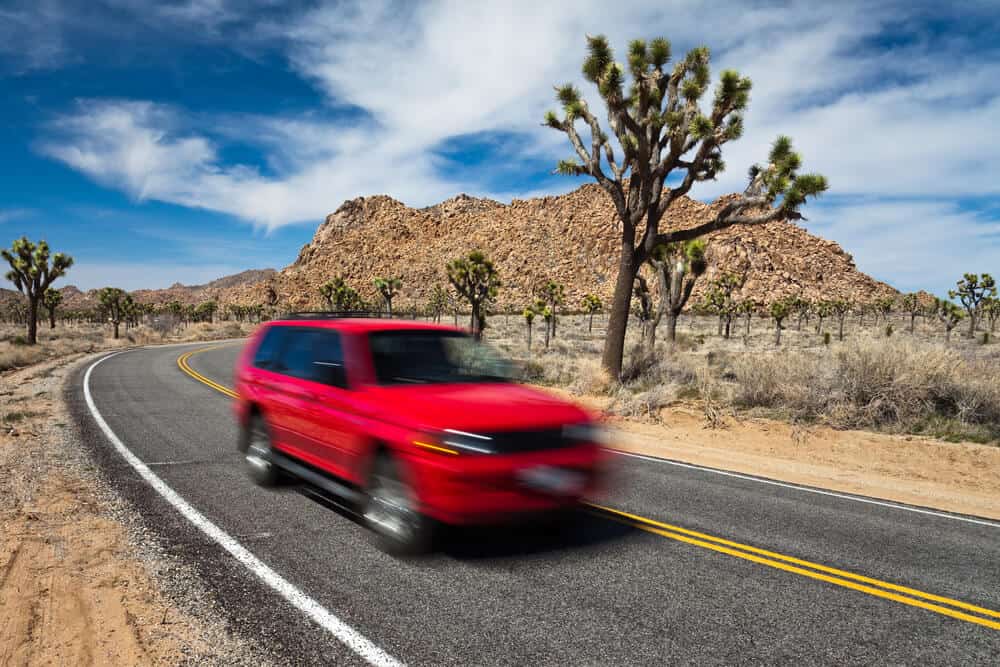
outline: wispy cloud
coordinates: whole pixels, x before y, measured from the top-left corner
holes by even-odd
[[[6,209],[0,209],[0,224],[23,219],[31,217],[34,213],[33,209],[25,208],[10,208]]]

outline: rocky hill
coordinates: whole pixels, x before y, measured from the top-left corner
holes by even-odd
[[[318,289],[322,283],[340,274],[367,299],[376,299],[372,281],[376,276],[401,275],[404,286],[396,307],[423,305],[435,284],[446,285],[445,262],[478,247],[496,263],[503,285],[497,301],[501,309],[519,309],[529,303],[536,288],[550,278],[566,285],[567,307],[576,307],[586,292],[597,293],[606,303],[610,300],[617,266],[618,241],[613,206],[607,194],[593,183],[565,195],[513,201],[508,205],[463,194],[428,208],[415,209],[385,195],[347,200],[319,226],[312,241],[303,247],[294,263],[266,281],[226,290],[224,300],[245,303],[265,303],[268,285],[278,293],[280,305],[293,310],[322,307]],[[797,294],[809,299],[842,297],[869,300],[897,293],[893,288],[856,270],[852,257],[834,242],[816,237],[793,222],[775,222],[760,226],[727,229],[708,236],[710,268],[707,277],[699,282],[692,303],[699,299],[709,280],[723,272],[747,273],[742,295],[766,302]],[[688,228],[708,219],[721,203],[710,206],[685,198],[676,202],[667,216],[673,228]]]

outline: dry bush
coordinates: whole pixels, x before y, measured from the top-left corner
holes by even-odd
[[[733,402],[742,407],[776,408],[798,419],[825,421],[835,426],[847,428],[886,428],[900,430],[919,430],[930,419],[953,419],[967,425],[982,425],[993,431],[1000,431],[1000,377],[995,363],[982,360],[969,360],[958,351],[941,345],[910,340],[868,339],[835,347],[827,353],[798,351],[785,354],[745,355],[734,360]]]

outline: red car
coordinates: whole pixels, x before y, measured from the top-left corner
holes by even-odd
[[[265,324],[254,334],[235,367],[238,398],[234,406],[241,430],[240,444],[253,480],[262,485],[274,484],[283,475],[295,476],[360,505],[365,519],[381,547],[394,552],[415,552],[428,547],[433,523],[462,524],[485,523],[572,507],[596,489],[605,455],[598,444],[598,427],[591,415],[571,403],[511,381],[511,365],[494,350],[458,329],[425,323],[382,319],[346,319],[304,315]]]

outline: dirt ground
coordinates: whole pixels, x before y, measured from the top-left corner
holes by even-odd
[[[863,431],[842,431],[822,426],[802,426],[761,418],[739,418],[733,414],[725,415],[712,427],[702,406],[691,404],[662,409],[659,424],[610,416],[608,423],[612,430],[611,447],[623,451],[659,457],[817,487],[1000,520],[1000,447],[970,443],[950,443],[928,438],[880,434]],[[570,396],[596,410],[603,410],[609,400],[605,397]]]
[[[130,534],[128,510],[117,506],[89,461],[74,442],[69,417],[61,399],[62,385],[78,355],[39,364],[0,377],[0,603],[0,665],[41,665],[233,664],[244,651],[223,629],[189,615],[163,593],[152,571],[165,566],[138,550]]]

